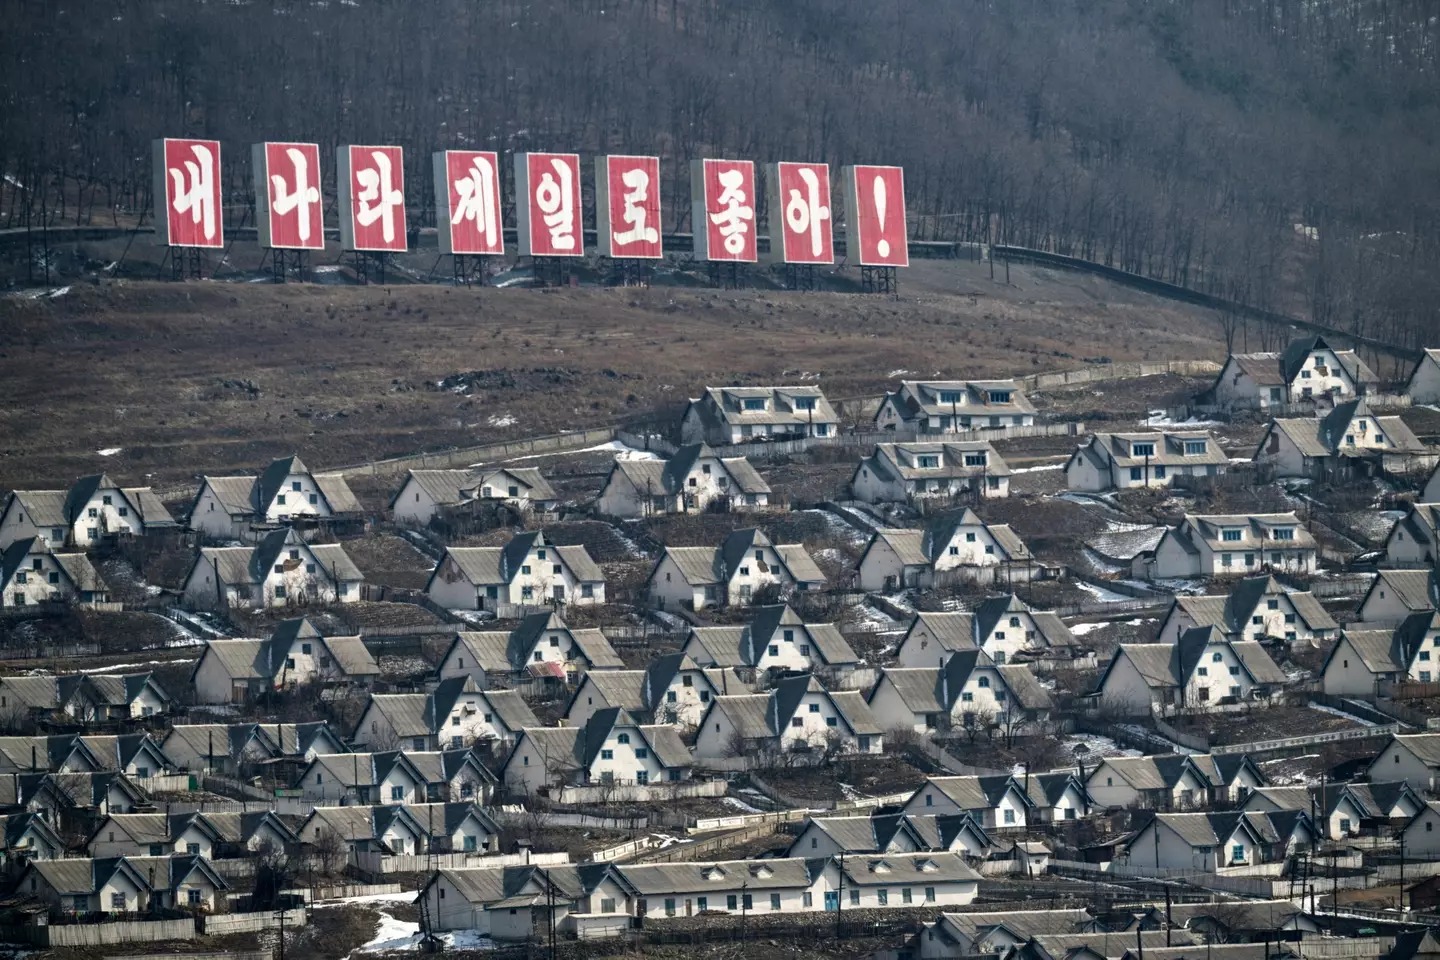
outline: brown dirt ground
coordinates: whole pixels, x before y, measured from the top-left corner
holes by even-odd
[[[467,290],[427,285],[353,287],[205,282],[179,284],[127,280],[77,284],[61,298],[0,300],[6,335],[0,348],[0,486],[66,486],[78,475],[103,468],[127,482],[183,483],[203,472],[253,471],[273,457],[298,451],[315,467],[611,423],[663,410],[673,415],[706,383],[790,381],[817,377],[832,398],[875,395],[901,374],[988,377],[1076,367],[1088,356],[1136,359],[1219,358],[1218,328],[1209,314],[1084,277],[1046,269],[1014,269],[1010,286],[985,279],[979,265],[935,261],[911,270],[899,299],[840,294],[665,289]],[[481,388],[467,396],[434,388],[449,374],[479,370]],[[113,447],[122,452],[102,458],[95,451]]]
[[[1308,734],[1358,728],[1361,723],[1346,718],[1301,706],[1279,706],[1240,713],[1215,713],[1193,718],[1183,718],[1174,725],[1183,730],[1194,730],[1209,735],[1212,743],[1229,744],[1292,737]]]
[[[382,534],[344,540],[343,546],[347,554],[364,575],[367,583],[380,584],[402,589],[423,589],[430,575],[434,562],[401,537]]]

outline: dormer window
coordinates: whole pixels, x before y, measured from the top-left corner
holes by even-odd
[[[746,411],[764,411],[766,408],[766,402],[764,398],[744,398],[742,402],[742,409]]]
[[[938,866],[933,860],[925,859],[917,864],[917,868],[920,872],[931,873],[938,872]]]
[[[964,454],[964,466],[986,466],[988,459],[986,451],[978,451]]]
[[[939,394],[940,402],[944,404],[957,405],[962,402],[962,392],[955,390],[942,390]]]
[[[1293,541],[1295,538],[1295,529],[1291,527],[1280,527],[1273,530],[1273,536],[1275,540]]]
[[[885,874],[892,872],[892,868],[888,861],[881,860],[873,861],[869,864],[870,873]]]
[[[1196,440],[1184,440],[1184,455],[1191,456],[1204,455],[1207,451],[1207,441],[1201,439]]]
[[[992,390],[988,392],[988,402],[994,404],[1007,404],[1011,402],[1011,392],[1004,390]]]
[[[939,458],[935,455],[922,455],[918,457],[918,467],[922,469],[931,469],[938,468],[939,464]]]
[[[1241,529],[1237,528],[1227,528],[1222,531],[1222,541],[1229,542],[1237,542],[1242,540],[1243,534]]]
[[[795,409],[808,411],[814,410],[816,405],[814,397],[797,397],[795,400]]]
[[[714,866],[703,869],[701,874],[704,879],[711,881],[724,880],[727,876],[726,872],[719,866]]]
[[[767,879],[773,876],[774,870],[766,865],[761,864],[755,865],[749,868],[749,872],[752,877],[759,879]]]
[[[1135,442],[1131,444],[1131,455],[1134,457],[1150,457],[1155,455],[1155,444],[1150,440],[1145,442]]]

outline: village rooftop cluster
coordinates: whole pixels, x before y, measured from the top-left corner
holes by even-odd
[[[6,890],[0,936],[43,946],[220,936],[308,923],[314,900],[389,894],[416,904],[415,940],[447,944],[662,937],[693,929],[891,931],[904,956],[1140,960],[1145,956],[1405,958],[1439,952],[1440,922],[1440,472],[1440,349],[1420,351],[1408,379],[1386,384],[1356,352],[1311,335],[1270,353],[1234,353],[1222,363],[1127,365],[1011,380],[905,379],[881,397],[831,399],[813,379],[778,385],[705,385],[666,431],[617,429],[610,444],[506,461],[367,470],[318,468],[291,453],[242,476],[198,475],[186,491],[157,490],[108,473],[9,494],[0,513],[0,620],[9,644],[0,682],[0,783]],[[1067,387],[1181,375],[1198,379],[1184,406],[1091,427],[1067,414]],[[164,639],[139,650],[102,637],[126,617],[162,623]]]

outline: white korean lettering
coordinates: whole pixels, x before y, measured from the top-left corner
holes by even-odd
[[[822,222],[830,218],[830,208],[820,203],[820,181],[817,173],[813,168],[803,167],[798,170],[798,174],[805,184],[805,194],[793,187],[789,189],[789,198],[785,210],[786,223],[793,233],[802,234],[809,230],[812,256],[819,257],[823,251]]]
[[[648,198],[650,179],[648,172],[642,168],[633,168],[622,172],[621,177],[622,182],[627,189],[623,196],[623,220],[631,226],[629,230],[612,233],[613,243],[618,246],[639,242],[654,243],[660,239],[657,227],[646,225],[647,211],[642,205]]]
[[[541,180],[534,193],[536,203],[543,215],[542,219],[550,233],[552,248],[556,250],[573,250],[576,245],[574,225],[575,215],[572,190],[573,182],[573,173],[569,165],[562,158],[551,158],[550,163],[554,171],[554,177],[549,171],[542,173]]]
[[[459,199],[451,218],[451,225],[458,225],[464,220],[473,221],[477,229],[483,236],[487,247],[495,247],[497,226],[494,215],[495,205],[494,186],[495,170],[488,158],[483,156],[474,156],[467,176],[455,181],[454,185]]]
[[[711,220],[718,228],[724,240],[725,249],[732,255],[740,255],[747,249],[745,236],[749,228],[749,223],[754,217],[754,209],[747,204],[748,199],[743,188],[745,181],[744,171],[740,169],[732,169],[719,172],[718,179],[722,189],[716,202],[724,208],[709,215]]]
[[[183,161],[184,170],[174,166],[168,169],[174,187],[173,209],[180,214],[190,213],[192,223],[200,224],[204,236],[207,240],[215,238],[216,214],[214,197],[215,175],[215,159],[209,147],[199,144],[192,144],[191,149],[195,159]],[[187,189],[185,176],[188,171],[190,183]]]
[[[307,158],[302,150],[291,147],[285,151],[291,162],[294,175],[294,191],[288,191],[284,176],[273,173],[270,178],[275,197],[272,203],[273,212],[282,216],[298,209],[298,239],[303,243],[310,239],[310,209],[312,204],[320,203],[319,187],[309,184]]]
[[[361,169],[354,174],[362,189],[358,193],[359,208],[354,217],[360,225],[368,227],[377,221],[381,221],[383,241],[388,244],[395,240],[395,208],[402,205],[404,201],[403,192],[393,188],[393,171],[389,155],[382,151],[371,151],[375,166]]]

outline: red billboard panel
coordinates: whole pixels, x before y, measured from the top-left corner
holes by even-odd
[[[157,242],[171,246],[209,248],[224,248],[223,213],[220,180],[220,141],[185,139],[157,139],[153,145],[154,169],[154,198],[158,208],[155,220]]]
[[[662,256],[660,185],[660,166],[658,157],[613,155],[595,158],[597,235],[600,255],[608,257],[658,259]]]
[[[516,193],[518,255],[556,257],[583,256],[583,209],[580,178],[580,162],[578,154],[522,153],[514,157]]]
[[[340,145],[337,149],[337,183],[342,249],[351,251],[404,252],[407,246],[403,149],[399,146]]]
[[[692,222],[695,257],[702,260],[734,262],[754,262],[758,259],[755,224],[756,214],[755,176],[753,163],[748,161],[701,159],[691,162]]]
[[[260,245],[269,248],[307,250],[323,250],[325,245],[323,225],[323,208],[320,187],[321,178],[318,143],[267,142],[253,145],[252,157],[257,205],[257,227]]]
[[[772,258],[795,264],[833,264],[834,256],[829,168],[827,164],[781,162],[771,165],[768,178],[769,194],[770,253]]]
[[[848,261],[864,266],[908,267],[908,255],[903,168],[891,166],[855,165],[842,170],[847,214],[846,233]]]
[[[437,210],[437,226],[440,251],[445,254],[468,255],[503,255],[504,247],[498,155],[491,151],[444,151],[434,153],[434,181]]]

